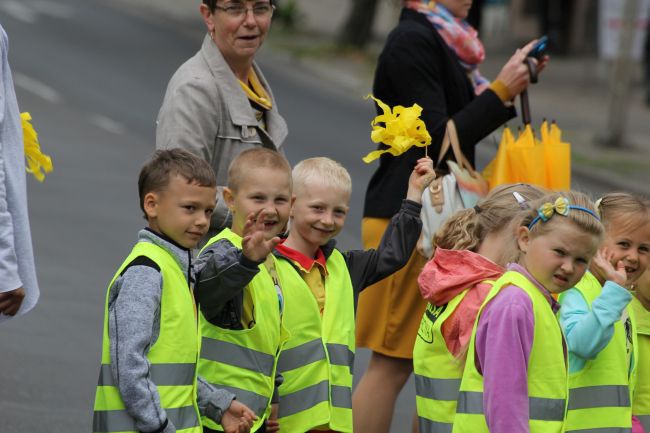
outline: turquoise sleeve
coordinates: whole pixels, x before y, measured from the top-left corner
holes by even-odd
[[[613,335],[615,323],[620,319],[625,308],[633,298],[628,290],[611,281],[606,281],[600,296],[594,300],[590,308],[586,300],[578,290],[573,288],[563,294],[561,301],[562,305],[560,311],[560,322],[568,344],[570,372],[580,371],[584,366],[586,361],[594,358],[607,346]]]

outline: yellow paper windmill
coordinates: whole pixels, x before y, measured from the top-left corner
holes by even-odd
[[[420,118],[423,108],[416,104],[410,107],[397,106],[392,109],[386,104],[369,94],[366,98],[372,98],[379,106],[384,113],[375,117],[371,123],[372,128],[371,139],[374,143],[381,143],[387,146],[387,148],[371,152],[363,158],[364,162],[369,163],[380,157],[382,154],[389,153],[395,156],[401,155],[413,146],[424,147],[428,146],[431,142],[431,137],[426,128],[426,126]]]

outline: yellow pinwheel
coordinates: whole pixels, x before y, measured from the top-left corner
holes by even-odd
[[[371,98],[379,105],[383,112],[383,114],[376,116],[371,123],[372,128],[371,139],[374,143],[383,143],[387,148],[371,152],[363,158],[364,162],[369,163],[380,157],[382,154],[389,153],[395,156],[401,155],[413,146],[424,147],[428,146],[431,142],[431,137],[426,128],[425,124],[420,118],[423,108],[416,104],[410,107],[397,106],[392,109],[386,104],[369,94],[366,98]]]
[[[32,118],[29,112],[24,112],[20,114],[22,123],[24,143],[24,151],[27,164],[26,171],[34,175],[34,177],[41,182],[45,179],[45,173],[50,173],[53,169],[53,165],[50,157],[41,152],[37,134],[31,123]]]

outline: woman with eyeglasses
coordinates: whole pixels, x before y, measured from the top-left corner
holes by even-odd
[[[270,87],[254,58],[264,41],[269,30],[274,9],[273,0],[203,0],[200,11],[208,31],[199,51],[176,71],[170,81],[157,119],[156,138],[156,149],[181,147],[203,157],[210,162],[216,173],[220,197],[222,188],[227,183],[227,172],[231,161],[242,151],[257,146],[261,146],[282,152],[282,145],[288,133],[286,122],[279,113]],[[206,240],[228,225],[229,215],[224,200],[220,198],[214,213]]]

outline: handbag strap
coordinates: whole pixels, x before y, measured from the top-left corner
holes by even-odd
[[[461,149],[455,124],[451,118],[450,118],[447,123],[446,131],[444,136],[443,141],[436,165],[438,167],[451,146],[454,157],[459,166],[466,169],[471,172],[475,172],[475,171],[471,163],[466,158]]]

